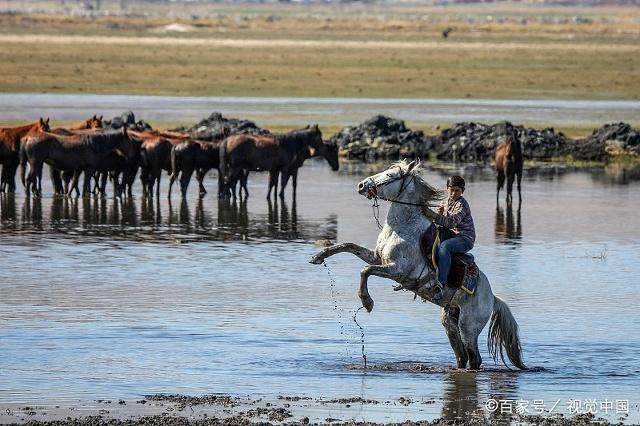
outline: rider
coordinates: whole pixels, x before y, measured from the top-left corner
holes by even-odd
[[[465,180],[458,175],[447,178],[447,192],[448,198],[440,203],[437,213],[424,206],[422,210],[424,215],[438,225],[448,229],[453,233],[452,237],[440,242],[438,249],[438,281],[433,300],[437,301],[442,299],[442,291],[447,279],[451,263],[452,253],[464,253],[472,250],[475,240],[475,227],[468,202],[462,195],[465,189]]]

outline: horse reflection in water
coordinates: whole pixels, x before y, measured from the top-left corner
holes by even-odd
[[[108,199],[101,197],[73,198],[60,196],[49,198],[24,198],[21,207],[17,207],[15,197],[5,193],[0,198],[0,231],[11,232],[68,235],[73,238],[83,234],[89,237],[110,237],[157,242],[183,242],[209,240],[214,241],[267,241],[271,240],[286,241],[314,241],[320,239],[335,240],[337,236],[337,219],[335,215],[312,220],[300,220],[295,202],[290,205],[284,202],[267,203],[266,213],[250,213],[246,200],[219,200],[217,209],[205,206],[203,199],[198,199],[195,205],[188,203],[185,198],[179,204],[164,203],[157,198],[141,198],[139,207],[135,199],[128,197]]]
[[[514,215],[513,208],[511,203],[507,203],[506,208],[506,217],[505,212],[500,206],[496,206],[495,227],[495,238],[497,242],[507,244],[513,244],[522,239],[521,211],[520,205],[517,209],[514,222]]]
[[[487,376],[471,372],[457,370],[445,374],[443,386],[443,403],[441,415],[443,419],[453,423],[460,422],[478,424],[510,424],[516,411],[514,403],[518,398],[518,375],[502,371],[488,371]],[[496,400],[497,404],[494,408],[486,402],[490,399]]]

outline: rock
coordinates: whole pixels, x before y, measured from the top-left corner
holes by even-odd
[[[413,131],[407,128],[402,120],[398,120],[381,115],[377,115],[354,127],[346,127],[330,138],[331,143],[337,143],[341,155],[351,158],[359,158],[363,160],[373,160],[377,158],[396,158],[400,156],[409,157],[428,155],[433,141],[421,131]]]
[[[620,122],[618,123],[606,124],[600,128],[594,130],[591,135],[583,139],[574,141],[572,145],[572,156],[578,160],[587,160],[602,161],[616,156],[623,155],[631,156],[635,157],[640,155],[640,132],[627,123]]]
[[[132,111],[128,111],[110,120],[104,120],[102,125],[106,128],[115,129],[119,129],[125,126],[129,129],[138,131],[153,130],[151,126],[147,122],[140,120],[136,122],[134,113]]]
[[[439,145],[436,151],[437,159],[453,161],[489,161],[493,159],[496,147],[508,136],[514,137],[522,142],[523,154],[526,159],[547,159],[563,155],[567,152],[569,139],[560,132],[555,132],[553,128],[538,130],[521,126],[516,126],[509,122],[502,122],[492,125],[469,122],[470,123],[458,123],[452,128],[443,130],[439,138]]]
[[[269,130],[259,127],[251,121],[246,120],[223,117],[221,113],[217,112],[213,112],[210,116],[190,127],[185,126],[174,129],[176,131],[187,132],[197,139],[206,140],[211,140],[226,131],[228,134],[247,133],[257,135],[267,135],[272,133]]]

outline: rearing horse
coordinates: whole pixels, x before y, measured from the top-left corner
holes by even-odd
[[[521,183],[523,167],[523,157],[521,145],[519,139],[509,135],[505,141],[498,145],[495,154],[495,166],[497,173],[497,188],[496,201],[499,202],[499,193],[503,186],[506,176],[507,182],[507,203],[511,203],[512,199],[512,191],[514,179],[517,175],[517,184],[518,188],[519,202],[522,202],[521,189]]]
[[[432,222],[421,212],[421,208],[431,206],[442,197],[442,193],[425,182],[419,175],[419,162],[400,161],[382,172],[367,178],[358,184],[358,193],[369,198],[375,197],[392,202],[384,225],[378,237],[375,250],[371,250],[353,243],[345,243],[326,248],[311,258],[310,263],[320,264],[327,258],[341,252],[352,253],[369,264],[362,269],[358,293],[363,305],[370,313],[375,303],[369,294],[367,282],[370,275],[391,279],[399,283],[393,290],[409,290],[424,299],[442,307],[442,322],[457,360],[457,368],[479,369],[482,360],[478,347],[478,336],[489,320],[488,346],[495,361],[499,355],[504,363],[504,351],[513,365],[521,369],[526,369],[522,359],[517,323],[506,303],[492,293],[491,286],[485,274],[478,270],[476,289],[472,295],[458,289],[446,286],[442,300],[436,303],[432,299],[434,287],[437,281],[437,272],[426,266],[428,261],[422,254],[421,239],[424,232],[432,226]]]

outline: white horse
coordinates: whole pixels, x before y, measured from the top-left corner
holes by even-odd
[[[352,253],[369,264],[362,269],[358,295],[367,311],[371,312],[374,304],[367,287],[368,276],[373,275],[391,279],[400,284],[394,286],[394,290],[409,290],[424,299],[442,307],[441,319],[456,357],[458,368],[479,369],[482,361],[478,346],[478,336],[491,318],[488,339],[489,351],[496,362],[499,355],[505,365],[504,351],[513,365],[521,369],[527,369],[523,363],[517,323],[506,303],[493,294],[487,277],[480,270],[477,280],[477,286],[473,295],[446,286],[441,301],[435,303],[432,298],[437,280],[436,273],[427,266],[420,247],[420,237],[432,222],[421,212],[421,208],[432,206],[443,197],[443,193],[433,188],[419,176],[419,161],[407,162],[403,160],[392,165],[389,169],[365,179],[358,184],[358,193],[369,198],[377,197],[392,203],[374,251],[349,242],[325,248],[310,259],[311,264],[321,264],[327,258],[341,252]]]

